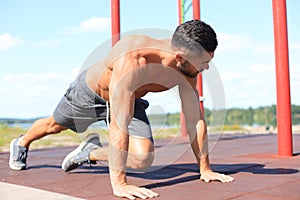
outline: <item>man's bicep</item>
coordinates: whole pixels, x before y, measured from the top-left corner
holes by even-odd
[[[111,91],[110,96],[110,108],[111,122],[113,126],[114,124],[118,128],[122,130],[122,132],[127,132],[127,127],[129,124],[133,115],[134,101],[134,94],[126,89],[119,87],[118,87]]]
[[[113,95],[113,97],[111,97],[110,105],[111,119],[111,123],[112,123],[124,132],[127,132],[127,128],[131,120],[133,115],[134,101],[134,97],[130,96],[129,94],[121,93],[117,95]]]
[[[133,115],[134,101],[135,97],[134,95],[134,91],[132,88],[132,74],[129,73],[131,72],[126,72],[124,68],[116,67],[113,72],[109,88],[110,88],[109,93],[110,102],[111,122],[118,126],[118,128],[122,128],[122,131],[127,131],[127,127],[130,122]]]

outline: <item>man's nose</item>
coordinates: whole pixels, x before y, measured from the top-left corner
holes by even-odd
[[[208,70],[209,68],[209,64],[205,65],[204,64],[203,69],[204,69]]]

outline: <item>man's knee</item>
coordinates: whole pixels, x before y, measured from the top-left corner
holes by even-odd
[[[154,159],[154,152],[148,152],[150,153],[136,154],[130,154],[131,160],[132,158],[132,164],[131,168],[136,169],[145,169],[151,166],[152,163]]]
[[[47,133],[49,134],[53,134],[58,133],[62,131],[67,129],[67,127],[65,127],[57,123],[52,116],[46,119],[47,121]]]

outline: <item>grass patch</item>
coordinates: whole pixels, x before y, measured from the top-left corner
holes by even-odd
[[[152,131],[154,140],[155,139],[161,139],[165,138],[174,137],[181,135],[181,131],[179,127],[177,129],[177,127],[175,128],[165,128],[153,129]]]
[[[60,133],[59,134],[49,135],[43,138],[33,142],[30,147],[30,149],[35,149],[56,147],[73,146],[77,146],[82,140],[86,136],[91,133],[97,133],[100,135],[100,139],[102,143],[107,143],[108,137],[108,129],[93,129],[89,128],[86,132],[78,134],[70,130],[67,130]],[[0,124],[0,152],[9,151],[9,145],[11,141],[15,138],[19,137],[20,135],[25,134],[27,130],[19,127],[10,127],[4,124]],[[153,128],[152,131],[154,139],[160,139],[180,136],[181,132],[180,127],[170,128]],[[220,131],[245,131],[245,129],[238,125],[225,125],[222,127],[210,128],[209,132]]]
[[[58,134],[50,135],[35,141],[30,145],[30,150],[35,149],[55,147],[71,146],[75,146],[79,144],[85,136],[91,133],[99,133],[102,142],[106,142],[108,137],[108,129],[88,129],[86,132],[78,134],[70,130],[66,130]],[[18,127],[10,127],[6,125],[0,125],[0,152],[9,151],[9,145],[11,141],[15,138],[19,137],[21,135],[26,133],[27,129],[23,129]],[[153,135],[154,139],[158,139],[172,137],[180,135],[180,128],[162,128],[158,129],[153,129]]]
[[[0,128],[0,149],[1,151],[5,149],[9,149],[9,144],[13,138],[15,138],[22,134],[24,134],[26,130],[23,129],[18,127],[9,127],[5,125],[1,125]]]
[[[245,131],[245,129],[239,125],[225,125],[222,127],[210,127],[210,132],[219,131]]]
[[[49,135],[41,139],[35,141],[30,145],[30,149],[36,149],[45,148],[56,147],[71,146],[75,146],[79,144],[85,136],[92,132],[95,133],[107,134],[108,136],[108,131],[106,130],[96,130],[90,129],[82,134],[78,134],[70,130],[63,131],[59,134]],[[6,125],[1,125],[0,128],[0,152],[9,151],[9,145],[11,141],[15,138],[19,137],[21,135],[26,133],[27,129],[23,129],[18,127],[10,127]]]

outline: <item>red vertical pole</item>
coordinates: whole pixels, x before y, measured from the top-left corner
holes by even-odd
[[[184,20],[183,21],[184,10],[182,10],[182,0],[178,0],[178,20],[179,24],[182,24]]]
[[[178,23],[181,24],[184,22],[184,8],[185,0],[179,0],[177,1],[178,5],[177,3],[178,9]]]
[[[111,0],[111,19],[112,37],[112,45],[113,45],[118,41],[120,40],[120,4],[119,0]]]
[[[273,15],[274,31],[275,53],[276,68],[277,102],[277,118],[278,140],[278,154],[282,156],[292,156],[293,152],[292,143],[292,134],[291,111],[290,91],[289,68],[288,45],[287,27],[286,10],[286,0],[273,0]]]
[[[197,88],[200,98],[200,109],[203,115],[204,115],[204,110],[203,99],[200,97],[203,97],[203,87],[202,83],[203,83],[202,77],[202,73],[199,73],[199,74],[197,78]],[[192,1],[193,9],[193,18],[195,19],[199,19],[200,21],[200,0],[194,0]]]
[[[178,0],[178,14],[179,24],[182,24],[184,21],[184,0]],[[181,134],[183,137],[187,137],[188,134],[187,131],[185,123],[185,118],[182,112],[180,114],[180,120],[181,130]]]
[[[192,1],[193,9],[193,18],[196,19],[200,19],[200,0],[194,0]]]

